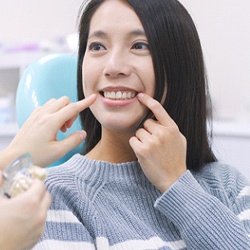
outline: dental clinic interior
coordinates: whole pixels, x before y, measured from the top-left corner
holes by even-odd
[[[210,92],[213,104],[212,145],[218,159],[239,169],[250,180],[250,30],[249,26],[250,20],[250,0],[237,1],[231,0],[179,0],[188,9],[194,20],[201,39],[203,49]],[[65,0],[24,0],[20,1],[0,0],[0,150],[4,149],[10,142],[17,132],[21,125],[16,111],[22,108],[22,103],[16,101],[18,86],[23,75],[28,66],[37,60],[56,54],[68,54],[76,56],[78,43],[77,24],[78,13],[82,0],[76,0],[71,1]],[[36,93],[28,97],[35,103]]]

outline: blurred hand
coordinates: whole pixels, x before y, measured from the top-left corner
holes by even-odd
[[[34,180],[30,188],[25,192],[21,194],[14,198],[8,199],[0,197],[0,250],[30,250],[36,243],[42,235],[44,230],[44,226],[46,218],[47,209],[49,208],[51,200],[49,194],[46,190],[44,184],[39,180]]]
[[[91,95],[83,100],[73,103],[71,103],[68,97],[62,97],[59,99],[50,99],[44,106],[36,108],[21,128],[11,143],[3,152],[3,158],[6,157],[5,165],[20,155],[27,152],[31,154],[34,164],[45,167],[62,157],[68,152],[77,146],[86,138],[86,131],[79,131],[72,134],[63,140],[61,141],[57,141],[56,137],[59,130],[63,132],[70,128],[77,117],[79,112],[89,107],[96,100],[96,95]],[[3,159],[1,164],[2,168],[4,164]]]

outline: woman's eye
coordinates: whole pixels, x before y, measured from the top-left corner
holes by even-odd
[[[142,42],[138,42],[134,44],[133,43],[132,49],[141,50],[148,50],[149,49],[149,45],[146,43]]]
[[[104,50],[105,48],[102,44],[98,43],[92,43],[91,45],[90,43],[89,50],[96,51]]]

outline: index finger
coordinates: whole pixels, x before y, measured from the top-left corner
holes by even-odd
[[[75,120],[77,117],[79,112],[80,112],[92,105],[95,102],[96,98],[96,94],[92,94],[84,99],[77,102],[71,103],[66,106],[58,112],[58,117],[61,121],[62,124],[72,119]],[[62,114],[64,115],[61,115]]]
[[[80,112],[92,105],[95,102],[96,98],[96,94],[93,94],[87,97],[86,98],[74,103],[71,104],[76,105],[77,112]]]
[[[144,93],[139,93],[137,96],[139,101],[147,107],[152,111],[155,117],[160,123],[161,124],[165,126],[171,126],[176,125],[172,118],[169,115],[163,107],[159,102],[148,95]]]

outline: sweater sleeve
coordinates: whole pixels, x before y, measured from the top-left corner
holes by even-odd
[[[248,233],[250,229],[250,196],[244,195],[248,192],[238,193],[237,195],[237,184],[234,191],[235,195],[228,198],[232,202],[228,207],[219,199],[214,195],[212,195],[205,191],[193,176],[190,171],[186,171],[175,184],[160,197],[159,197],[155,203],[155,208],[157,209],[172,221],[179,230],[184,241],[188,249],[195,249],[212,250],[210,249],[223,250],[229,249],[232,250],[250,250],[250,245]],[[226,190],[223,195],[226,196]],[[245,182],[245,190],[247,186]]]

